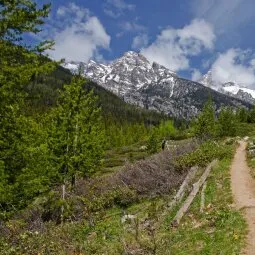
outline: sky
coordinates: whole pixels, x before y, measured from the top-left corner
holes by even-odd
[[[48,52],[51,58],[58,60],[64,58],[68,61],[80,61],[87,62],[91,59],[100,62],[109,62],[121,56],[127,51],[133,50],[142,54],[151,61],[155,61],[174,71],[182,77],[198,81],[204,73],[211,69],[215,80],[219,83],[233,81],[250,88],[255,88],[255,0],[249,0],[69,0],[56,0],[51,2],[53,7],[44,27],[43,32],[38,35],[36,39],[51,39],[55,41],[54,51]],[[50,1],[48,0],[36,0],[39,6]]]

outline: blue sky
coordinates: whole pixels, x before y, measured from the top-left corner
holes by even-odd
[[[44,31],[39,37],[44,38],[50,38],[56,40],[55,51],[49,53],[52,58],[57,59],[63,58],[67,60],[82,61],[87,62],[90,58],[100,62],[107,62],[121,56],[127,51],[132,50],[140,52],[150,60],[155,61],[176,72],[181,76],[197,80],[210,69],[212,69],[215,80],[221,82],[233,80],[245,86],[255,88],[255,5],[255,0],[118,0],[58,0],[52,2],[52,12],[46,23]],[[44,0],[37,0],[39,5],[50,1]]]

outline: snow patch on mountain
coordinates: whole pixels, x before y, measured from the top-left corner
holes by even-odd
[[[213,73],[210,69],[207,74],[205,74],[199,82],[200,83],[208,87],[225,94],[233,96],[242,100],[244,100],[250,103],[254,103],[255,101],[255,90],[250,89],[239,85],[239,84],[234,81],[231,81],[223,83],[216,83],[216,82],[213,77]]]

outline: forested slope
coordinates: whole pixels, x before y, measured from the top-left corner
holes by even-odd
[[[167,119],[167,116],[159,113],[155,111],[150,111],[137,106],[128,104],[118,97],[109,91],[98,85],[94,82],[87,80],[84,84],[84,89],[88,91],[93,90],[95,95],[98,96],[98,104],[101,108],[104,116],[108,123],[109,119],[114,122],[121,123],[129,122],[130,123],[143,123],[147,125],[155,124],[159,124],[160,120]],[[54,71],[49,74],[36,77],[27,89],[27,90],[30,95],[31,103],[37,111],[46,111],[50,108],[56,105],[57,98],[59,93],[63,88],[63,84],[70,84],[73,76],[71,72],[67,69],[63,68],[62,66],[58,65]]]

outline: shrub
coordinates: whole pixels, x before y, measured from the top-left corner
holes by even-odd
[[[159,138],[157,129],[155,128],[154,128],[148,140],[147,145],[147,149],[149,153],[155,153],[157,152],[159,148],[158,143]]]
[[[195,165],[202,166],[204,167],[214,159],[222,159],[226,157],[228,158],[231,157],[232,153],[232,146],[228,146],[226,145],[224,146],[214,141],[208,141],[204,143],[203,143],[199,148],[194,151],[175,160],[174,165],[178,170],[183,170],[191,167]]]
[[[215,112],[213,103],[211,98],[209,98],[202,111],[194,123],[194,132],[197,137],[214,137],[215,135]]]
[[[219,137],[230,136],[235,136],[237,132],[237,124],[238,126],[237,118],[234,112],[230,107],[225,107],[227,108],[224,108],[220,111],[217,122],[217,126],[216,131],[217,129],[217,134]]]
[[[163,122],[160,123],[159,129],[158,127],[158,132],[160,137],[165,137],[169,139],[170,139],[174,138],[177,134],[177,131],[175,127],[174,126],[174,122],[170,120]]]
[[[90,198],[86,197],[81,198],[84,204],[84,205],[90,213],[99,211],[115,206],[126,207],[135,202],[138,200],[137,196],[135,191],[130,189],[126,187],[117,187],[107,191],[98,196],[94,196]]]

